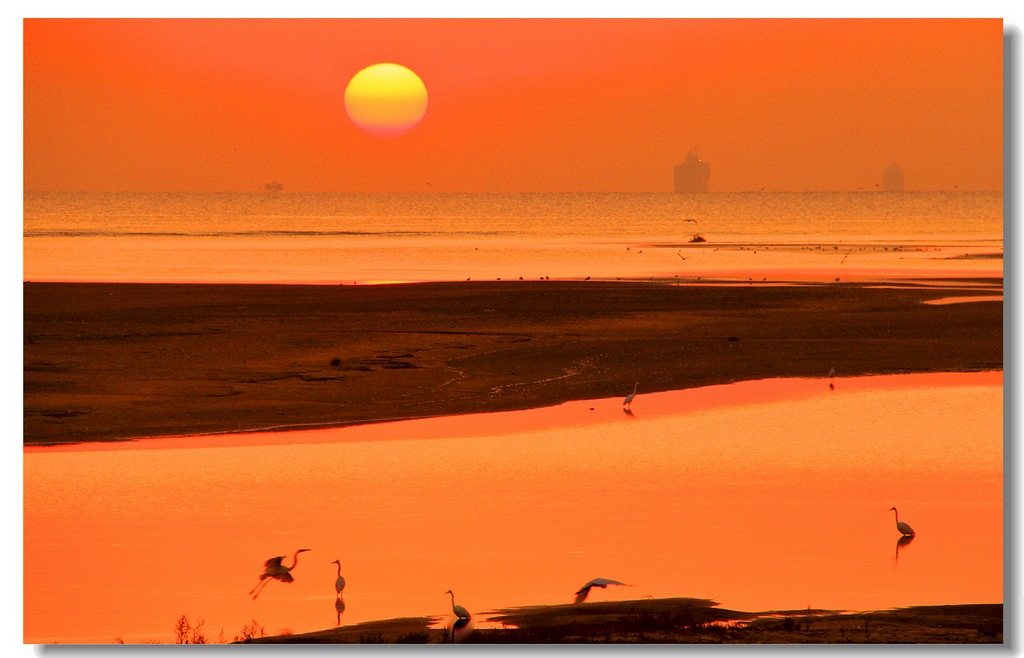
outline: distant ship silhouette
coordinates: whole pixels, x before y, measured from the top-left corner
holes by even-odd
[[[266,191],[283,191],[283,184],[275,181],[264,184],[263,189]]]
[[[674,167],[674,189],[676,193],[696,193],[709,191],[710,163],[705,161],[701,160],[695,149],[693,153],[687,153],[684,162]]]
[[[882,190],[888,192],[903,192],[905,187],[903,170],[898,164],[892,163],[883,173]]]

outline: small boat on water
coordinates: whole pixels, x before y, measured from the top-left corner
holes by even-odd
[[[275,181],[264,184],[263,189],[266,191],[283,191],[283,184]]]

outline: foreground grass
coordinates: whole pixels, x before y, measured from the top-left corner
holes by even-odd
[[[1001,644],[1003,640],[1003,605],[997,604],[922,606],[886,611],[855,613],[815,610],[775,611],[753,613],[719,609],[716,603],[703,599],[669,598],[514,608],[475,616],[473,623],[486,620],[488,626],[461,633],[463,643],[519,644],[635,643],[646,644],[673,643],[797,644],[888,643],[932,644]],[[432,627],[438,618],[416,617],[366,623],[303,634],[256,638],[251,643],[445,643],[446,630]]]

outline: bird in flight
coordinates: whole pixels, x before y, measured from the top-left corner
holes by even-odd
[[[286,556],[277,556],[266,560],[264,573],[260,577],[258,584],[248,593],[252,595],[253,601],[258,596],[262,589],[271,579],[275,579],[285,583],[291,583],[294,579],[290,572],[294,569],[297,564],[297,557],[299,553],[308,551],[312,549],[298,549],[293,556],[293,562],[290,567],[283,565],[282,561]]]
[[[632,586],[619,581],[603,578],[595,578],[588,582],[575,593],[575,597],[574,604],[581,604],[587,597],[591,589],[595,587],[605,588],[609,585],[615,585]]]

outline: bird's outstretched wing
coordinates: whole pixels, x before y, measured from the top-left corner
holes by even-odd
[[[588,582],[575,593],[575,598],[574,602],[578,604],[584,601],[587,597],[592,587],[598,587],[605,588],[609,585],[628,585],[625,583],[611,579],[601,578],[595,578]]]
[[[289,583],[294,581],[293,576],[288,572],[275,576],[278,580],[285,583]]]
[[[277,567],[281,567],[282,560],[286,557],[284,556],[276,556],[265,561],[265,568]]]

